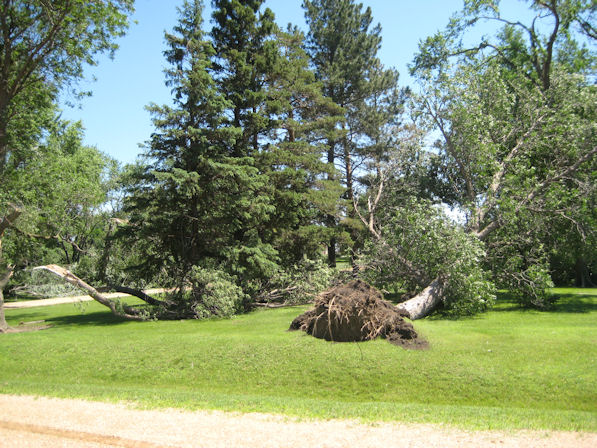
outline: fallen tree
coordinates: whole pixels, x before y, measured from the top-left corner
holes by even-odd
[[[101,293],[98,290],[81,279],[68,270],[58,265],[47,265],[34,268],[36,270],[44,270],[53,274],[70,284],[83,290],[96,301],[110,309],[112,313],[117,316],[132,320],[146,320],[149,316],[137,307],[125,306],[121,305],[119,301],[112,300]],[[167,306],[169,302],[162,302],[152,297],[141,291],[132,288],[120,287],[118,288],[110,288],[119,292],[123,292],[137,297],[150,305],[159,306]]]
[[[552,284],[549,269],[549,245],[566,232],[576,232],[585,241],[586,235],[594,231],[596,186],[594,178],[597,143],[595,131],[597,92],[591,79],[595,72],[582,67],[594,67],[596,53],[589,48],[580,52],[582,39],[596,40],[584,25],[591,13],[590,1],[582,1],[572,13],[560,2],[532,2],[537,13],[531,24],[503,19],[497,6],[481,2],[469,5],[441,32],[421,43],[411,70],[420,82],[422,94],[413,96],[412,108],[419,127],[436,133],[438,138],[429,154],[430,163],[423,168],[433,175],[423,181],[426,195],[461,213],[460,233],[422,210],[413,210],[399,177],[411,171],[408,166],[402,166],[386,179],[378,175],[377,187],[370,186],[368,199],[355,206],[362,221],[373,237],[370,265],[383,283],[385,276],[401,280],[410,291],[419,291],[416,296],[400,305],[414,319],[424,317],[441,306],[451,307],[457,312],[475,311],[485,303],[491,283],[509,290],[522,305],[543,308],[549,306],[551,300],[546,291]],[[485,20],[504,25],[495,39],[485,39],[476,47],[464,48],[463,32]],[[456,256],[459,248],[465,248],[463,256]],[[482,267],[491,275],[483,279]],[[411,197],[422,191],[418,185]],[[586,35],[580,40],[578,31]]]
[[[145,292],[137,289],[124,286],[114,285],[98,288],[92,286],[68,270],[58,265],[47,265],[34,268],[36,270],[43,270],[51,273],[66,282],[83,290],[99,303],[108,308],[115,315],[126,319],[141,321],[151,319],[169,320],[186,319],[197,319],[214,316],[219,317],[229,317],[240,310],[245,297],[240,288],[224,272],[193,268],[185,282],[181,282],[182,286],[168,291],[166,299],[161,300],[149,295]],[[134,306],[123,305],[120,301],[109,298],[102,293],[109,290],[126,293],[140,299],[145,303]]]

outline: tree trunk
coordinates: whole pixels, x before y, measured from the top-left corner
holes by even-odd
[[[0,277],[0,333],[4,333],[8,329],[8,325],[5,319],[4,300],[3,291],[13,273],[13,270],[10,266],[5,273]]]
[[[397,305],[398,308],[407,312],[411,320],[415,320],[423,318],[432,313],[441,303],[443,295],[443,286],[440,279],[436,278],[434,281],[416,296],[404,302]]]
[[[328,265],[333,268],[335,268],[337,263],[336,256],[336,242],[337,242],[335,237],[331,237],[328,246]]]
[[[104,296],[97,290],[61,266],[55,265],[48,265],[46,266],[41,266],[33,269],[43,269],[59,277],[65,281],[79,288],[84,290],[96,301],[110,309],[114,315],[128,319],[141,321],[146,319],[146,318],[138,314],[137,310],[131,307],[121,307],[117,306],[117,303]]]
[[[3,290],[4,289],[0,288],[0,333],[4,333],[8,330],[8,325],[5,319],[4,302]]]
[[[0,219],[0,265],[3,265],[2,250],[2,239],[6,230],[11,227],[21,214],[23,209],[12,204],[9,204],[9,213],[4,217]],[[4,307],[4,301],[3,290],[12,276],[13,272],[13,266],[8,265],[4,273],[0,273],[0,333],[5,332],[8,328],[5,318]]]
[[[336,237],[331,237],[328,246],[328,263],[330,267],[336,267]],[[327,162],[333,166],[335,162],[335,143],[331,139],[328,143]],[[326,220],[327,227],[334,228],[336,225],[336,220],[335,216],[329,215]],[[328,180],[331,180],[331,177],[328,177]]]

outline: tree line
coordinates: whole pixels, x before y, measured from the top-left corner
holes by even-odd
[[[59,91],[75,88],[84,64],[94,63],[95,54],[116,49],[113,39],[126,31],[133,1],[101,1],[94,7],[75,0],[6,2],[1,6],[0,101],[0,293],[22,287],[33,265],[66,264],[80,277],[109,288],[136,290],[151,283],[174,289],[161,300],[141,295],[147,306],[124,309],[111,302],[112,312],[137,319],[226,316],[260,305],[303,302],[341,276],[357,275],[388,291],[407,291],[403,307],[416,319],[437,310],[461,316],[490,308],[498,288],[507,288],[520,303],[541,308],[549,306],[552,281],[591,284],[597,260],[595,248],[595,192],[596,114],[594,5],[588,1],[557,0],[528,2],[536,17],[528,24],[502,17],[497,0],[467,1],[444,30],[422,41],[410,68],[418,86],[401,88],[397,71],[380,62],[381,27],[374,24],[371,10],[351,0],[304,0],[307,33],[292,25],[282,30],[263,0],[213,0],[212,27],[203,24],[201,0],[181,2],[178,24],[166,35],[166,83],[172,94],[171,105],[149,104],[155,128],[137,162],[124,168],[95,149],[83,146],[81,125],[61,121],[56,103]],[[461,42],[470,29],[487,22],[499,24],[499,33],[468,47]],[[338,253],[345,258],[352,272],[337,270]]]

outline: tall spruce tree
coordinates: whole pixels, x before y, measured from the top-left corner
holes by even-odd
[[[274,38],[276,29],[273,12],[268,8],[259,12],[264,0],[213,0],[215,9],[213,15],[215,25],[210,33],[216,53],[213,68],[214,77],[217,81],[220,90],[229,103],[229,114],[228,125],[238,128],[241,132],[230,149],[231,155],[238,157],[253,156],[258,153],[263,138],[271,127],[270,117],[265,107],[267,93],[266,82],[267,75],[272,71],[278,55],[277,44]]]
[[[267,216],[260,216],[257,221],[246,220],[246,226],[237,231],[236,238],[240,243],[248,237],[263,247],[274,248],[283,267],[305,256],[314,257],[329,231],[321,226],[321,216],[329,214],[336,216],[339,190],[333,175],[333,165],[324,163],[320,160],[322,141],[335,132],[339,109],[333,102],[323,97],[320,86],[309,69],[308,59],[301,47],[303,36],[295,30],[282,34],[274,22],[274,15],[268,8],[262,9],[263,1],[215,0],[214,25],[211,34],[216,52],[213,67],[213,75],[221,92],[229,102],[227,125],[239,129],[239,136],[229,149],[230,154],[257,170],[259,174],[255,179],[266,179],[266,183],[257,193],[258,197],[269,205]]]
[[[266,76],[273,68],[278,54],[274,34],[276,27],[273,14],[268,8],[261,12],[262,0],[239,1],[235,0],[214,0],[213,25],[211,38],[215,51],[211,72],[219,91],[227,101],[224,126],[236,131],[235,137],[227,147],[227,153],[245,173],[246,189],[250,192],[248,208],[239,218],[234,233],[234,243],[228,255],[239,268],[239,272],[245,281],[267,277],[276,269],[279,261],[277,252],[273,247],[266,231],[272,214],[275,210],[267,177],[257,163],[256,158],[272,125],[270,115],[266,109]]]
[[[354,238],[355,213],[354,209],[356,182],[355,166],[362,165],[365,158],[380,157],[381,141],[376,130],[382,129],[396,117],[396,103],[391,104],[381,99],[388,98],[396,99],[398,72],[384,69],[377,56],[381,43],[381,28],[379,24],[372,27],[372,16],[370,7],[362,11],[362,4],[357,4],[352,0],[305,0],[303,4],[309,29],[307,48],[319,80],[324,84],[324,94],[345,109],[345,120],[341,126],[342,134],[328,141],[327,160],[341,169],[345,186],[346,210],[345,224],[353,228],[351,232]],[[336,240],[332,238],[328,247],[329,262],[333,267],[336,262]],[[337,220],[330,216],[326,222],[332,227],[337,226]],[[383,102],[391,106],[384,109],[380,107]]]
[[[265,275],[275,267],[276,254],[271,246],[260,244],[259,236],[250,231],[260,222],[266,220],[271,208],[268,198],[259,194],[266,182],[246,153],[241,158],[236,150],[241,148],[243,129],[229,122],[226,112],[234,106],[221,92],[211,73],[212,59],[216,53],[202,30],[202,2],[196,1],[185,1],[180,9],[180,21],[172,34],[165,34],[169,49],[164,53],[171,66],[166,72],[167,84],[172,87],[174,107],[151,105],[156,131],[152,136],[147,152],[148,163],[141,169],[127,206],[132,219],[130,229],[145,250],[142,267],[145,272],[156,273],[160,268],[167,267],[171,278],[183,282],[194,265],[216,266],[240,277]]]

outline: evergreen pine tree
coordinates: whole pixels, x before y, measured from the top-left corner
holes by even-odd
[[[141,269],[152,274],[164,269],[181,285],[195,266],[207,266],[225,270],[250,294],[280,268],[294,264],[305,256],[316,257],[323,243],[333,231],[321,225],[323,216],[337,216],[337,205],[341,190],[333,175],[333,166],[320,160],[324,142],[336,133],[340,110],[330,99],[323,96],[302,48],[302,35],[295,30],[289,33],[280,33],[268,8],[260,13],[261,1],[218,0],[213,15],[215,24],[209,42],[201,28],[201,1],[184,1],[179,25],[166,38],[170,48],[164,53],[171,67],[166,73],[173,95],[173,106],[150,105],[156,128],[146,152],[147,163],[137,168],[136,180],[127,208],[131,216],[131,229],[144,254]]]
[[[380,153],[382,147],[378,132],[396,118],[397,72],[383,68],[377,56],[381,43],[381,28],[379,24],[371,28],[372,21],[371,8],[362,11],[362,4],[355,4],[353,0],[305,0],[303,5],[308,26],[307,49],[316,70],[317,78],[323,83],[325,95],[345,109],[345,120],[341,127],[343,133],[328,142],[327,162],[337,164],[341,169],[345,187],[346,215],[344,223],[353,228],[351,232],[354,240],[355,213],[353,207],[356,188],[355,165],[363,165],[363,159],[383,157],[383,152],[387,152],[387,147]],[[329,244],[329,263],[334,267],[336,260],[336,242],[333,238]],[[332,227],[337,226],[337,220],[331,215],[326,222]]]
[[[266,216],[251,222],[237,233],[238,242],[250,237],[255,243],[256,254],[259,247],[275,248],[282,265],[287,266],[305,256],[314,257],[321,248],[325,233],[336,232],[336,229],[326,230],[321,224],[321,216],[325,214],[337,215],[337,204],[340,190],[331,173],[334,166],[320,161],[322,139],[334,132],[339,110],[335,104],[322,96],[321,87],[309,69],[308,59],[301,47],[303,36],[295,30],[282,34],[274,22],[274,14],[268,9],[261,10],[263,0],[215,0],[214,25],[211,34],[216,52],[212,73],[223,95],[230,101],[227,125],[240,129],[239,137],[229,149],[232,155],[258,170],[258,178],[267,180],[258,192],[259,198],[270,206]]]

